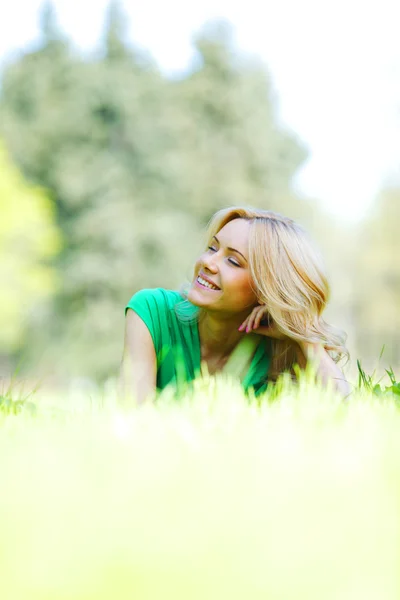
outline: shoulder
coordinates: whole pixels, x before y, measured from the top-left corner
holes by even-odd
[[[149,289],[143,289],[135,293],[128,302],[125,308],[125,315],[130,308],[146,325],[151,335],[156,352],[159,353],[164,344],[169,344],[171,320],[173,320],[173,308],[176,303],[183,300],[179,292],[162,288],[153,288]]]
[[[129,307],[134,310],[141,307],[146,308],[149,310],[156,310],[158,311],[167,310],[174,307],[179,302],[183,300],[182,295],[178,291],[163,289],[165,288],[149,288],[140,290],[132,296],[125,308],[125,313]]]

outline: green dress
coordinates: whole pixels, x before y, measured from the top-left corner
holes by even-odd
[[[171,384],[178,386],[182,382],[189,382],[201,374],[201,357],[200,342],[197,319],[183,319],[179,311],[179,307],[185,304],[193,307],[192,316],[197,309],[185,301],[179,291],[173,291],[160,288],[154,289],[143,289],[134,294],[125,308],[125,314],[129,307],[140,316],[149,330],[154,344],[157,360],[157,389],[161,390]],[[254,349],[251,353],[248,367],[242,375],[241,382],[245,391],[253,390],[256,396],[265,391],[267,384],[267,377],[270,365],[271,351],[271,344],[269,338],[254,334],[247,334],[247,338],[253,337]]]

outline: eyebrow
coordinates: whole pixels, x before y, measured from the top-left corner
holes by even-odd
[[[229,247],[226,248],[230,251],[231,251],[235,252],[241,255],[242,257],[246,262],[246,263],[248,262],[244,255],[239,251],[236,249]],[[214,239],[216,240],[219,245],[220,243],[220,242],[217,237],[217,236],[214,235],[213,238]]]

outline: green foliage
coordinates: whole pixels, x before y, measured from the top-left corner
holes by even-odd
[[[106,17],[105,38],[105,56],[107,60],[116,62],[131,58],[131,53],[128,47],[126,38],[127,38],[126,32],[128,23],[121,5],[120,0],[111,0],[109,4]]]
[[[36,407],[34,403],[23,400],[13,400],[6,396],[0,395],[0,415],[8,415],[6,416],[15,415],[19,415],[24,411],[25,413],[28,412],[31,414],[36,414]]]
[[[363,387],[375,395],[380,396],[389,394],[393,394],[400,397],[400,382],[397,382],[395,375],[392,368],[385,370],[390,380],[390,385],[387,385],[384,387],[381,386],[380,381],[375,383],[374,379],[374,375],[367,375],[362,368],[359,360],[357,360],[357,365],[359,372],[359,387]]]
[[[40,307],[41,302],[54,295],[57,288],[57,274],[48,262],[60,251],[61,243],[60,234],[54,222],[55,217],[53,204],[46,191],[27,182],[10,160],[5,148],[1,144],[0,152],[0,278],[2,291],[0,297],[0,353],[13,352],[21,345],[30,315]]]
[[[383,378],[382,376],[379,381],[376,381],[376,368],[371,376],[367,374],[362,367],[360,360],[357,360],[357,366],[359,375],[358,380],[358,385],[359,389],[365,389],[370,393],[380,397],[390,395],[400,396],[400,380],[398,383],[392,367],[385,369],[385,374],[389,377],[390,385],[382,387],[381,382]],[[381,358],[385,348],[383,345],[380,357]]]
[[[354,282],[353,315],[357,333],[358,346],[364,349],[364,352],[370,354],[384,343],[387,361],[395,365],[400,365],[400,263],[398,259],[400,252],[400,238],[398,234],[398,225],[400,218],[400,188],[392,187],[383,190],[377,200],[376,204],[361,229],[357,242],[357,261]]]
[[[23,55],[4,70],[0,103],[1,130],[14,159],[32,181],[51,190],[65,244],[55,264],[61,280],[58,294],[26,339],[25,356],[33,367],[50,368],[54,372],[87,374],[100,379],[116,372],[122,351],[123,307],[134,292],[143,287],[178,287],[191,273],[192,264],[201,247],[203,227],[215,209],[234,204],[254,204],[297,216],[308,212],[291,191],[291,179],[307,155],[294,135],[284,130],[277,122],[271,82],[265,67],[254,60],[241,56],[233,45],[229,28],[222,24],[208,25],[196,38],[197,59],[188,74],[176,79],[167,79],[141,50],[126,45],[123,15],[119,2],[110,3],[102,47],[91,57],[76,56],[55,21],[51,5],[47,5],[42,17],[43,43],[32,52]]]

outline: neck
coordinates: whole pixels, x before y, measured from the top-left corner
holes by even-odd
[[[239,341],[245,334],[237,330],[245,319],[247,315],[237,315],[225,319],[215,315],[205,312],[200,319],[199,324],[199,334],[202,353],[203,358],[212,356],[222,358],[228,356],[232,351]]]

